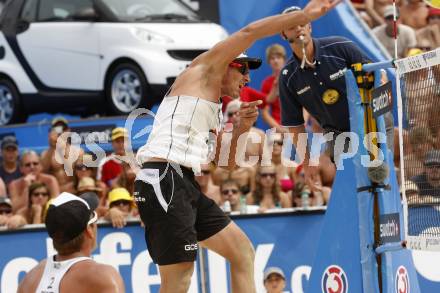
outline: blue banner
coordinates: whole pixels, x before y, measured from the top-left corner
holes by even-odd
[[[286,285],[285,292],[302,293],[306,290],[319,239],[324,216],[323,212],[311,212],[305,213],[296,212],[278,214],[235,217],[235,221],[245,232],[253,243],[256,250],[255,275],[258,292],[264,292],[262,281],[264,268],[268,266],[278,266],[282,268],[286,276]],[[98,233],[98,247],[94,254],[94,258],[98,261],[110,264],[119,270],[124,280],[127,292],[139,293],[152,292],[158,292],[160,281],[157,266],[153,264],[149,255],[146,250],[144,239],[144,230],[137,223],[122,229],[114,229],[106,225],[100,225]],[[3,252],[0,256],[0,268],[1,275],[0,293],[15,293],[19,282],[27,272],[41,260],[54,253],[51,241],[44,229],[34,229],[25,231],[9,232],[1,232],[0,237],[0,248]],[[421,292],[440,292],[440,272],[436,267],[440,260],[440,253],[428,252],[412,252],[413,260],[418,271],[419,283]],[[229,269],[225,260],[214,253],[210,252],[206,254],[207,285],[209,293],[230,293],[228,275]],[[193,278],[190,293],[201,292],[199,262]],[[350,281],[347,277],[348,288],[354,288]],[[351,259],[351,255],[347,254],[347,259]]]

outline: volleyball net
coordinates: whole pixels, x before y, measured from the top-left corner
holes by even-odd
[[[405,235],[408,248],[423,250],[440,250],[440,47],[435,50],[402,59],[396,61],[397,97],[401,101],[399,109],[399,124],[400,172],[400,184],[404,203]]]

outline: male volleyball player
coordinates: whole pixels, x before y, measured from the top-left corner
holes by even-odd
[[[210,148],[215,151],[214,162],[232,169],[236,166],[235,153],[241,153],[243,145],[238,140],[241,135],[247,132],[256,120],[258,113],[257,107],[260,101],[242,104],[238,113],[239,119],[231,134],[229,153],[220,153],[222,134],[217,135],[216,144],[212,134],[220,132],[221,122],[221,97],[226,95],[238,98],[240,90],[249,80],[248,70],[258,67],[261,61],[240,54],[259,39],[279,33],[284,29],[306,24],[323,15],[338,3],[332,0],[311,0],[303,11],[290,14],[273,16],[252,23],[232,35],[195,59],[184,72],[179,75],[158,109],[153,126],[146,145],[138,151],[137,160],[143,165],[135,183],[135,197],[146,232],[145,237],[149,252],[154,262],[158,264],[161,278],[161,293],[170,292],[186,292],[189,287],[199,243],[221,255],[231,262],[231,280],[233,292],[255,292],[253,273],[254,251],[248,238],[219,208],[214,202],[202,193],[195,181],[192,169],[198,171],[201,163],[205,162],[210,155]]]
[[[47,211],[45,222],[48,233],[52,239],[54,247],[58,253],[40,263],[28,273],[20,284],[17,293],[24,293],[34,292],[39,293],[52,293],[75,292],[89,293],[96,292],[118,293],[125,292],[122,279],[118,272],[111,266],[97,263],[91,259],[91,253],[96,248],[97,230],[96,220],[97,216],[95,210],[99,202],[97,195],[93,193],[86,193],[80,197],[64,192],[52,201]]]

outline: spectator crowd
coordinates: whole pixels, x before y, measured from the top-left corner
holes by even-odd
[[[52,120],[48,136],[48,148],[39,154],[34,151],[22,150],[15,136],[4,136],[1,145],[0,182],[0,206],[1,216],[0,225],[10,228],[15,228],[28,224],[43,223],[47,207],[51,200],[63,191],[79,195],[89,191],[94,192],[99,196],[100,202],[97,211],[100,217],[111,222],[114,227],[124,227],[129,218],[139,218],[133,196],[134,183],[138,169],[136,165],[119,158],[124,157],[135,158],[135,153],[127,153],[127,143],[130,138],[125,128],[119,127],[112,130],[110,138],[113,152],[97,163],[97,158],[74,145],[63,135],[70,132],[68,121],[62,117],[57,117]],[[320,180],[309,185],[305,182],[301,164],[291,159],[290,148],[284,148],[290,137],[280,125],[280,106],[277,81],[280,72],[286,60],[286,52],[283,46],[276,43],[267,49],[266,59],[273,72],[262,82],[261,91],[248,87],[244,87],[239,98],[224,97],[224,132],[230,131],[239,118],[237,114],[242,101],[264,100],[261,106],[262,117],[272,129],[267,132],[253,127],[246,143],[245,153],[240,154],[240,167],[231,171],[218,167],[211,163],[202,166],[201,171],[196,178],[202,191],[227,212],[238,213],[268,212],[283,208],[323,206],[328,202],[335,171],[333,166],[322,166]],[[71,152],[78,153],[78,158],[73,162],[66,160]],[[310,117],[309,124],[314,124]],[[73,170],[71,175],[67,170]]]
[[[124,227],[129,218],[139,218],[133,196],[135,178],[138,170],[136,166],[120,159],[121,155],[135,158],[135,153],[127,153],[127,143],[130,138],[125,128],[118,127],[113,130],[110,137],[113,152],[97,163],[96,157],[73,145],[62,135],[70,131],[68,121],[61,116],[52,120],[48,138],[48,149],[39,154],[34,151],[22,150],[15,136],[7,136],[2,139],[0,169],[0,225],[12,229],[28,224],[43,223],[48,203],[61,192],[65,191],[78,195],[91,191],[99,196],[100,202],[97,212],[101,218],[110,221],[114,227]],[[262,117],[271,130],[266,132],[254,126],[250,132],[244,153],[239,156],[239,167],[231,171],[209,164],[203,165],[196,179],[202,191],[227,212],[237,213],[268,212],[283,208],[325,206],[329,200],[331,189],[336,172],[335,167],[325,153],[322,154],[318,179],[314,182],[305,182],[302,163],[295,161],[290,147],[285,147],[290,140],[289,132],[281,126],[278,80],[281,71],[287,60],[287,53],[282,45],[274,44],[267,48],[265,58],[272,72],[262,83],[259,90],[246,86],[241,89],[240,98],[223,97],[223,130],[229,133],[239,118],[237,114],[242,102],[261,100],[260,111]],[[436,115],[440,110],[436,101],[439,95],[440,71],[438,66],[407,74],[404,81],[407,109],[410,127],[403,135],[406,146],[405,159],[407,180],[412,180],[408,187],[412,192],[437,196],[440,192],[440,124]],[[422,0],[397,1],[398,58],[414,55],[440,46],[440,10],[427,7]],[[390,0],[353,0],[354,5],[390,54],[394,57],[393,21],[394,9]],[[304,111],[306,130],[319,133],[320,127],[314,118]],[[61,164],[56,151],[61,147],[63,154],[78,153],[78,160]],[[395,168],[400,168],[397,147],[395,153]],[[68,174],[67,169],[73,170],[73,174]]]
[[[407,56],[411,49],[417,48],[423,51],[429,51],[440,47],[440,9],[433,8],[429,6],[422,0],[397,0],[396,3],[396,10],[398,45],[397,58],[402,58]],[[361,17],[372,30],[374,34],[380,41],[391,56],[395,57],[394,48],[394,12],[393,1],[389,0],[352,0],[353,5],[357,10]]]

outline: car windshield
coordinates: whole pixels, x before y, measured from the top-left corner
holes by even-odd
[[[153,21],[200,21],[200,17],[188,7],[176,0],[101,0],[101,2],[107,6],[115,15],[120,21],[138,22]]]

